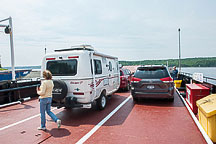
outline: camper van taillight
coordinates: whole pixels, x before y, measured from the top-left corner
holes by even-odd
[[[84,93],[82,92],[73,92],[74,95],[84,95]]]
[[[46,58],[46,60],[55,60],[55,58]]]
[[[77,58],[79,58],[79,56],[69,56],[68,59]]]

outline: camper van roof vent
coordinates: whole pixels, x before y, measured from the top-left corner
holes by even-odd
[[[71,48],[67,49],[65,49],[55,50],[55,52],[67,51],[78,50],[83,50],[94,51],[94,48],[90,45],[79,45],[77,46],[71,46]]]

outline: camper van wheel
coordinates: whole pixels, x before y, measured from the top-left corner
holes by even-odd
[[[103,110],[105,108],[106,104],[106,98],[104,93],[101,93],[101,95],[97,100],[97,105],[100,110]]]

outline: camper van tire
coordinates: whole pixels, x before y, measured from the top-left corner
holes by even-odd
[[[65,82],[61,80],[53,80],[54,85],[53,92],[53,100],[57,100],[58,101],[64,99],[66,97],[68,90],[67,86]]]
[[[107,100],[105,94],[105,92],[102,92],[100,96],[96,101],[97,102],[97,106],[99,110],[103,110],[106,106]]]

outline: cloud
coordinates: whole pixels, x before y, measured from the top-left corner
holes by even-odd
[[[14,30],[14,41],[16,65],[41,65],[41,59],[44,55],[44,49],[46,45],[48,52],[53,52],[54,49],[63,48],[68,48],[72,45],[81,44],[91,44],[99,51],[108,54],[116,56],[121,60],[157,59],[166,58],[178,58],[178,33],[177,29],[181,28],[182,57],[208,56],[212,56],[215,51],[216,43],[216,37],[214,36],[216,31],[216,24],[215,15],[216,17],[215,1],[206,1],[196,0],[188,1],[166,0],[162,1],[154,0],[150,1],[144,0],[138,0],[130,1],[120,0],[116,1],[112,0],[65,0],[61,1],[45,0],[9,0],[5,1],[1,0],[4,5],[0,10],[0,20],[12,15]],[[2,65],[6,66],[10,66],[10,57],[9,36],[0,32],[0,54],[2,57]],[[0,31],[4,29],[0,28]]]

